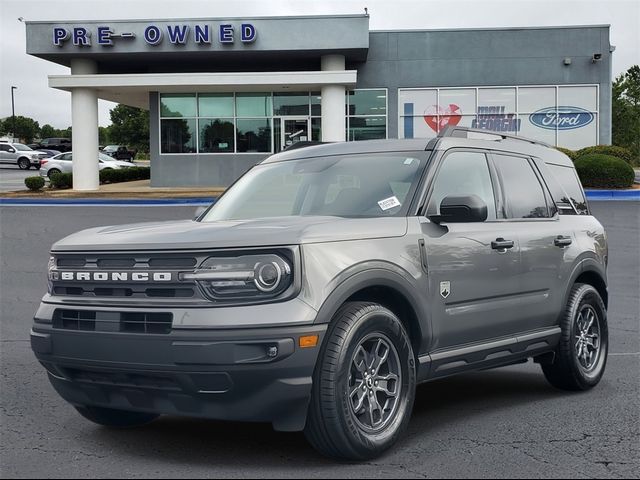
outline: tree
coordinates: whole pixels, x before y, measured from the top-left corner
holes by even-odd
[[[138,150],[148,152],[149,150],[149,112],[141,109],[120,104],[110,111],[110,115],[112,124],[109,128],[109,140],[115,143],[125,145]]]
[[[39,123],[31,118],[22,116],[16,116],[14,121],[13,117],[6,117],[2,122],[2,126],[0,130],[3,135],[10,135],[27,143],[32,143],[33,139],[39,135],[40,130]]]
[[[107,127],[104,127],[100,126],[98,130],[99,130],[99,144],[105,146],[109,144],[111,140],[111,126]]]
[[[634,65],[626,72],[617,77],[613,84],[612,97],[612,128],[613,144],[619,146],[625,147],[632,151],[636,157],[636,159],[640,159],[640,65]]]
[[[58,137],[59,130],[48,124],[46,124],[41,127],[40,131],[40,135],[41,139],[47,138]]]

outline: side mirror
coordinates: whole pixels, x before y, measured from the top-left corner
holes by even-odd
[[[8,151],[10,153],[14,153],[17,151],[13,148],[9,148]]]
[[[201,206],[197,208],[194,215],[194,220],[196,220],[197,221],[207,209],[207,207]]]
[[[467,195],[465,196],[449,196],[444,198],[440,205],[440,215],[430,217],[430,219],[436,223],[456,223],[479,222],[483,222],[487,219],[488,213],[488,209],[486,203],[479,197],[475,195]]]

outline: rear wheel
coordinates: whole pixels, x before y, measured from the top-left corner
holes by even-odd
[[[76,410],[85,418],[97,424],[110,427],[119,428],[130,428],[145,425],[157,419],[160,415],[110,409],[99,407],[76,407]]]
[[[20,169],[23,170],[29,170],[31,166],[31,163],[29,159],[23,157],[23,158],[18,159],[18,161],[17,163]]]
[[[377,457],[392,446],[404,431],[409,421],[414,401],[416,384],[415,361],[409,337],[401,322],[391,311],[376,303],[351,302],[344,305],[336,314],[332,322],[315,371],[312,398],[305,430],[306,437],[317,450],[330,457],[354,460],[364,460]]]
[[[49,178],[50,180],[52,176],[52,175],[61,173],[61,171],[59,169],[53,168],[49,170],[48,169],[47,175]]]
[[[572,391],[584,391],[592,388],[599,383],[604,373],[607,361],[608,351],[608,330],[605,305],[596,289],[590,285],[584,284],[577,284],[572,288],[569,298],[561,323],[562,333],[553,364],[542,364],[543,371],[548,381],[556,388]]]

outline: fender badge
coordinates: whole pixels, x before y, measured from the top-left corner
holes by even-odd
[[[451,287],[450,289],[451,284],[450,281],[442,281],[444,282],[440,282],[440,295],[445,299],[449,296],[451,292]]]

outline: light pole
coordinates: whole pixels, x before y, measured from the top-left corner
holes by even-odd
[[[15,140],[15,110],[14,95],[14,90],[18,89],[15,86],[11,86],[11,91],[12,111],[12,140]]]

